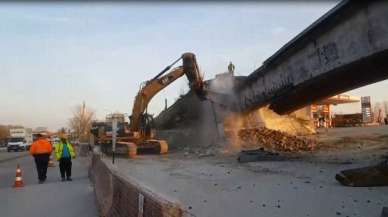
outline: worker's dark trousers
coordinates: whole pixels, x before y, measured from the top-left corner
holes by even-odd
[[[63,178],[65,178],[65,176],[68,178],[72,177],[71,176],[72,163],[71,158],[61,158],[59,161],[59,166],[62,179]]]
[[[34,157],[37,170],[38,174],[38,179],[41,181],[45,181],[47,177],[47,175],[46,177],[47,171],[49,159],[50,154],[46,153],[47,154],[35,154]]]

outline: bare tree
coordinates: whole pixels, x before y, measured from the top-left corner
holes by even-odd
[[[384,101],[383,103],[377,102],[376,102],[374,106],[373,114],[374,118],[374,121],[378,123],[379,123],[383,122],[385,114],[385,110]]]
[[[57,134],[58,136],[62,136],[66,135],[68,131],[67,130],[65,127],[61,127],[61,128],[57,130]]]
[[[9,135],[9,126],[1,125],[0,126],[0,139],[4,139],[8,137]]]
[[[73,111],[73,116],[69,121],[69,125],[72,130],[75,134],[75,136],[80,140],[78,141],[84,142],[88,141],[90,133],[91,124],[95,113],[90,109],[86,107],[85,102],[82,103],[84,104],[76,106]]]
[[[385,116],[388,116],[388,101],[384,101],[383,104],[384,106]]]

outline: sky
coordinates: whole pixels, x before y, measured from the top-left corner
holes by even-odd
[[[133,100],[139,89],[140,83],[150,79],[185,52],[192,52],[196,54],[200,68],[206,79],[212,78],[218,73],[225,72],[230,60],[236,65],[236,75],[248,75],[261,65],[264,60],[335,5],[336,2],[285,2],[278,3],[258,2],[230,3],[180,3],[176,2],[158,3],[71,3],[0,3],[0,124],[18,124],[30,127],[44,126],[54,130],[67,125],[75,106],[85,101],[87,106],[95,110],[97,118],[103,119],[107,113],[114,112],[131,113]],[[164,107],[164,98],[171,104],[182,94],[188,90],[186,77],[182,77],[164,90],[153,99],[148,109],[151,114],[158,114]],[[349,92],[355,95],[371,95],[373,99],[379,100],[388,99],[388,93],[384,93],[388,86],[387,81]],[[335,110],[341,112],[357,110],[360,106],[346,107],[337,106]]]

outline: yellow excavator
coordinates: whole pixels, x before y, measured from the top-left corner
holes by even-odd
[[[151,129],[152,118],[153,117],[146,112],[148,104],[155,95],[177,79],[185,75],[188,79],[190,88],[195,92],[200,99],[205,99],[205,95],[203,78],[199,71],[195,55],[192,53],[184,53],[181,57],[168,66],[153,78],[151,80],[147,81],[142,84],[138,93],[135,98],[129,124],[119,125],[119,128],[117,140],[117,145],[129,148],[129,155],[133,156],[137,154],[163,154],[168,152],[168,145],[166,141],[155,139]],[[108,133],[109,123],[99,123],[93,123],[91,132],[97,139],[100,144],[104,143],[107,144],[112,140]],[[169,71],[179,60],[182,60],[182,65]]]

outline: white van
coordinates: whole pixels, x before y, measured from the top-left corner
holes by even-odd
[[[28,150],[28,146],[26,141],[24,137],[12,137],[8,139],[7,146],[7,150],[8,152],[13,151],[26,151]]]

